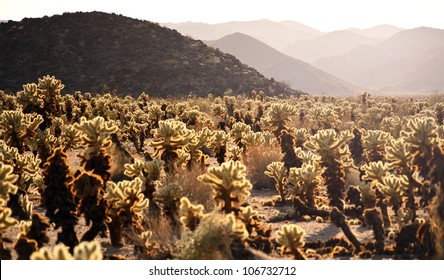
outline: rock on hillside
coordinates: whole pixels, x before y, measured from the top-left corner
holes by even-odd
[[[254,69],[242,64],[237,58],[209,47],[200,41],[185,37],[176,31],[151,22],[138,20],[119,15],[96,12],[88,13],[67,13],[55,16],[23,20],[19,22],[10,21],[0,24],[0,89],[14,91],[21,90],[22,85],[48,74],[54,75],[66,85],[65,92],[72,92],[77,90],[91,92],[101,92],[105,90],[116,90],[120,94],[130,94],[134,96],[144,92],[154,96],[172,97],[192,93],[202,96],[212,93],[219,96],[229,88],[236,94],[249,93],[254,89],[263,91],[269,95],[297,95],[301,93],[291,89],[282,84],[266,78]]]

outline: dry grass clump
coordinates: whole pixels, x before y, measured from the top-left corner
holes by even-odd
[[[267,166],[273,162],[277,162],[282,160],[283,156],[279,146],[275,145],[271,145],[264,143],[250,148],[247,156],[243,158],[243,162],[247,167],[247,177],[253,185],[253,189],[266,189],[275,190],[275,180],[264,173],[267,169]]]

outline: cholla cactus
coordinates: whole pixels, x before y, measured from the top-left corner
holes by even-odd
[[[119,181],[117,184],[109,180],[106,185],[106,190],[104,197],[109,204],[108,216],[112,219],[108,224],[111,237],[111,242],[113,246],[122,246],[122,229],[127,226],[133,225],[140,229],[141,227],[139,220],[141,217],[144,209],[148,207],[149,203],[148,199],[145,198],[142,192],[142,187],[143,181],[136,177],[133,181]]]
[[[4,202],[8,201],[9,199],[9,193],[13,194],[17,193],[18,188],[15,184],[16,180],[17,182],[18,176],[14,174],[13,173],[13,167],[9,165],[1,163],[0,161],[0,199]]]
[[[387,158],[391,163],[392,166],[397,168],[398,173],[401,175],[405,175],[408,179],[409,184],[409,188],[404,190],[404,192],[407,197],[406,207],[412,209],[413,213],[412,221],[416,218],[416,204],[414,195],[417,189],[421,189],[422,185],[414,176],[414,169],[412,166],[412,161],[413,157],[414,157],[410,151],[411,149],[411,145],[405,142],[403,138],[398,139],[400,140],[392,141],[391,146],[387,147]]]
[[[220,130],[215,132],[212,141],[212,146],[214,147],[213,151],[214,149],[215,156],[219,164],[221,164],[225,162],[225,158],[227,147],[227,143],[229,139],[229,137],[224,131]]]
[[[241,141],[241,142],[246,149],[248,146],[255,147],[265,142],[265,139],[262,132],[254,132],[250,131],[244,135]]]
[[[38,127],[43,121],[42,116],[34,114],[24,114],[20,111],[3,111],[0,117],[0,138],[4,139],[7,144],[12,147],[16,147],[21,154],[25,152],[26,146],[32,139],[35,135],[37,131]]]
[[[286,124],[290,119],[290,117],[296,115],[297,111],[296,107],[292,106],[287,103],[273,103],[270,107],[265,116],[264,121],[265,124],[273,129],[276,139],[280,135],[282,130],[287,129]]]
[[[191,229],[189,230],[194,231],[199,224],[201,219],[205,216],[204,211],[204,206],[200,204],[196,205],[192,204],[187,197],[182,197],[180,201],[179,213],[180,219],[181,224],[186,228]]]
[[[281,199],[282,204],[286,201],[286,191],[285,187],[287,180],[287,175],[288,171],[283,162],[273,162],[267,166],[267,171],[264,172],[266,175],[272,178],[276,181],[275,187]]]
[[[80,124],[74,124],[75,128],[83,133],[80,139],[82,145],[86,146],[86,150],[82,153],[79,156],[85,166],[85,170],[90,171],[102,177],[105,182],[109,180],[110,176],[109,172],[111,156],[106,153],[106,149],[111,147],[112,143],[110,136],[118,131],[118,127],[106,121],[101,117],[97,117],[91,120],[87,120],[82,116]]]
[[[361,200],[365,208],[370,209],[370,208],[374,208],[376,205],[376,193],[374,187],[373,189],[373,184],[369,183],[362,183],[361,185],[357,186],[360,192],[361,196]]]
[[[360,170],[364,171],[364,175],[362,177],[363,180],[370,181],[376,181],[380,183],[384,182],[383,181],[383,178],[389,174],[390,166],[386,163],[381,162],[383,161],[379,161],[377,162],[371,162],[362,166]]]
[[[246,177],[246,167],[239,161],[230,161],[222,164],[218,167],[212,167],[208,168],[207,173],[198,177],[199,180],[209,184],[213,187],[214,198],[218,206],[226,213],[230,213],[235,210],[237,211],[240,205],[246,197],[250,196],[250,190],[252,189],[252,185]]]
[[[424,177],[428,176],[430,169],[428,164],[431,159],[432,155],[432,143],[436,140],[437,136],[437,127],[433,118],[416,118],[414,119],[410,119],[407,125],[407,131],[401,131],[401,135],[404,139],[404,141],[410,145],[411,151],[413,155],[413,162],[419,169],[420,175]]]
[[[69,125],[67,126],[66,126],[62,133],[64,149],[65,152],[70,150],[74,148],[80,143],[80,139],[81,133],[80,131],[75,129],[73,125]]]
[[[59,232],[57,243],[61,242],[73,249],[78,243],[76,233],[74,228],[78,222],[78,219],[75,214],[77,211],[77,205],[72,182],[72,178],[69,174],[69,167],[67,163],[67,155],[61,148],[57,148],[52,155],[44,165],[44,179],[46,187],[42,195],[42,203],[46,208],[46,215],[55,225],[55,229],[62,228],[61,234]]]
[[[384,157],[384,151],[386,143],[390,140],[390,134],[386,132],[379,130],[367,130],[363,138],[363,145],[366,157],[368,162],[374,162],[382,160]]]
[[[138,177],[143,183],[142,187],[142,191],[145,197],[152,201],[153,198],[153,194],[155,190],[155,181],[159,180],[163,175],[164,171],[163,169],[164,165],[164,161],[159,159],[155,159],[151,161],[142,162],[142,161],[136,158],[133,163],[128,163],[124,165],[125,169],[124,174],[132,178]]]
[[[145,139],[148,134],[149,128],[149,124],[147,123],[141,123],[134,121],[129,121],[124,127],[124,134],[133,144],[137,152],[142,153],[144,149],[144,145]]]
[[[178,213],[179,202],[182,196],[182,188],[179,182],[178,177],[175,176],[171,179],[167,178],[166,180],[158,181],[157,183],[156,190],[154,193],[154,201],[160,205],[162,205],[163,213],[173,221],[173,223],[176,223],[176,217]]]
[[[211,146],[211,142],[213,138],[214,134],[211,130],[207,128],[203,128],[202,130],[194,134],[192,141],[184,148],[185,152],[189,153],[190,159],[187,164],[188,169],[191,169],[193,165],[199,163],[203,167],[206,163],[207,155],[203,154],[202,148]]]
[[[102,254],[100,243],[96,241],[92,241],[90,242],[82,242],[74,248],[74,253],[72,256],[69,252],[67,247],[61,244],[55,246],[51,252],[50,248],[45,247],[36,252],[31,255],[31,260],[103,260],[103,252]]]
[[[345,186],[345,167],[350,166],[352,162],[348,148],[345,144],[353,137],[352,133],[349,131],[344,131],[339,135],[332,129],[319,131],[316,135],[310,137],[309,141],[305,143],[305,147],[308,149],[318,153],[321,157],[321,164],[325,169],[323,174],[329,195],[330,200],[330,205],[335,206],[342,210],[344,209],[343,194],[343,190]]]
[[[170,119],[163,121],[159,121],[159,128],[154,130],[154,139],[149,145],[155,149],[154,157],[162,159],[165,162],[167,171],[174,169],[174,164],[178,157],[177,151],[184,148],[191,142],[192,138],[193,131],[187,129],[185,123]]]
[[[246,134],[247,134],[251,131],[251,127],[242,122],[236,122],[232,127],[229,133],[230,137],[232,138],[234,143],[240,148],[245,148],[245,146],[242,142],[242,140]]]
[[[28,153],[24,154],[19,154],[17,148],[13,147],[8,147],[5,143],[0,140],[0,161],[8,164],[13,167],[13,173],[18,176],[16,183],[18,189],[16,193],[11,193],[8,202],[8,207],[10,207],[13,212],[13,214],[19,216],[20,219],[29,219],[29,213],[27,213],[26,208],[24,197],[27,193],[30,187],[41,187],[40,181],[41,177],[39,171],[40,159],[36,158],[33,154]]]
[[[310,133],[305,128],[302,128],[298,129],[294,129],[295,144],[296,148],[302,148],[305,142],[309,139],[310,135]]]
[[[305,161],[300,168],[290,168],[288,178],[288,182],[293,186],[292,191],[293,195],[303,196],[308,206],[313,207],[315,206],[314,197],[314,191],[323,183],[323,179],[321,175],[323,173],[324,169],[320,166],[318,162],[314,161]]]
[[[294,148],[295,144],[295,139],[293,135],[289,132],[286,130],[282,130],[281,133],[278,137],[282,153],[284,154],[283,161],[286,168],[289,169],[293,167],[301,167],[302,163],[302,161],[296,156]]]
[[[352,155],[353,160],[358,166],[362,164],[365,160],[363,143],[362,142],[362,131],[355,127],[352,131],[354,136],[352,140],[350,142],[350,151]]]
[[[23,86],[24,90],[20,95],[19,102],[24,105],[24,112],[36,112],[42,116],[44,121],[40,124],[40,129],[43,130],[51,126],[53,116],[60,116],[60,109],[61,91],[64,87],[61,81],[52,76],[48,75],[38,79],[38,84],[28,84]]]
[[[244,148],[240,148],[237,146],[233,146],[227,150],[231,153],[230,159],[233,161],[238,161],[240,160],[242,155],[244,151]]]
[[[179,245],[180,250],[177,256],[180,259],[202,260],[221,259],[233,259],[231,248],[232,243],[236,241],[243,241],[248,237],[248,233],[243,222],[237,220],[233,214],[224,215],[216,212],[213,212],[204,216],[194,231],[187,230],[182,232],[182,237]]]
[[[380,128],[384,131],[390,133],[392,137],[399,137],[400,131],[401,131],[403,126],[403,123],[400,118],[401,117],[395,116],[391,117],[386,117],[382,120]]]
[[[402,203],[403,191],[405,189],[407,189],[409,184],[407,176],[398,176],[391,174],[383,178],[382,183],[377,184],[378,189],[387,197],[386,203],[390,203],[392,205],[394,213],[397,213]]]
[[[283,253],[291,253],[296,260],[304,260],[307,258],[301,252],[299,248],[303,247],[305,243],[303,240],[303,236],[305,235],[305,231],[297,225],[283,225],[282,228],[275,233],[277,242],[283,246],[281,248]]]
[[[110,219],[107,215],[108,207],[108,203],[103,197],[105,192],[103,179],[98,175],[86,172],[85,172],[78,175],[73,182],[77,196],[80,200],[80,213],[84,213],[87,226],[92,222],[92,224],[89,230],[85,232],[80,241],[92,241],[100,233],[106,234],[106,222]]]
[[[3,234],[9,229],[13,227],[18,224],[17,220],[11,217],[12,212],[11,209],[5,207],[6,205],[6,201],[1,198],[0,199],[0,255],[1,259],[11,259],[11,254],[9,250],[4,247],[3,240]]]

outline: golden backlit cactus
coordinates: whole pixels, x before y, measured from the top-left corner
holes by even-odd
[[[282,245],[281,249],[283,253],[291,253],[294,257],[294,258],[298,260],[302,260],[306,259],[299,249],[305,245],[304,239],[305,231],[297,225],[292,224],[290,225],[283,225],[281,229],[275,232],[277,242]]]
[[[43,121],[40,125],[40,129],[43,130],[51,126],[53,118],[60,115],[61,91],[64,87],[61,81],[52,76],[48,75],[38,79],[38,84],[27,84],[23,86],[24,91],[19,94],[18,100],[23,106],[23,112],[27,113],[34,112],[38,113],[43,117]]]
[[[9,200],[9,193],[13,194],[17,193],[18,188],[15,184],[18,178],[18,175],[13,174],[13,167],[9,165],[1,163],[0,161],[0,199],[2,199],[4,203],[5,202]]]
[[[321,166],[325,168],[323,175],[330,199],[330,205],[338,207],[340,210],[344,209],[343,194],[343,190],[345,186],[345,167],[353,164],[350,155],[348,147],[346,144],[349,140],[353,138],[353,134],[349,131],[342,131],[339,135],[332,129],[318,131],[318,133],[310,137],[309,141],[304,144],[306,148],[315,152],[321,156]]]
[[[143,152],[145,143],[144,143],[149,131],[149,124],[147,123],[142,123],[134,121],[128,121],[125,125],[123,129],[124,133],[124,136],[132,142],[137,152],[141,153]]]
[[[265,142],[265,139],[262,132],[256,132],[250,131],[244,135],[241,141],[241,142],[246,148],[251,147],[255,147]]]
[[[229,158],[233,161],[240,161],[244,152],[244,148],[241,148],[237,146],[233,146],[229,148],[228,149],[228,150],[231,154]]]
[[[73,125],[67,125],[64,129],[62,133],[64,149],[65,152],[73,149],[77,147],[81,140],[80,139],[81,133],[79,130],[75,129]]]
[[[310,134],[307,129],[303,128],[298,128],[300,129],[294,129],[293,133],[295,138],[295,144],[296,148],[302,148],[304,143],[309,139],[310,135]]]
[[[80,206],[79,210],[80,214],[84,214],[87,227],[92,223],[91,227],[83,234],[81,241],[92,241],[100,233],[105,236],[107,228],[105,223],[109,221],[107,213],[109,207],[107,202],[103,197],[105,192],[103,179],[98,175],[87,172],[82,172],[76,176],[73,183],[75,187],[76,195],[80,201]]]
[[[199,224],[201,219],[205,216],[204,211],[204,206],[200,204],[196,205],[192,204],[187,197],[182,197],[180,201],[179,214],[181,223],[184,227],[194,231]]]
[[[205,147],[211,147],[211,141],[213,140],[214,132],[209,129],[205,127],[201,130],[193,135],[192,140],[184,149],[185,152],[189,153],[190,159],[187,164],[188,169],[190,169],[196,164],[200,164],[201,167],[205,166],[208,156],[203,153],[202,150]]]
[[[118,127],[110,122],[106,122],[103,117],[96,117],[91,120],[87,120],[86,118],[82,117],[79,124],[74,124],[75,128],[83,133],[80,138],[81,144],[86,147],[85,151],[80,154],[81,162],[84,164],[85,170],[90,171],[102,177],[105,183],[111,177],[109,172],[111,161],[111,156],[106,153],[106,149],[111,147],[112,143],[110,135],[118,131]]]
[[[232,127],[230,131],[229,130],[229,134],[234,143],[240,148],[244,148],[245,147],[243,143],[242,145],[242,141],[243,137],[251,131],[251,127],[242,122],[236,122]]]
[[[233,214],[224,215],[216,212],[212,212],[204,216],[194,231],[188,230],[183,231],[179,247],[180,249],[176,257],[180,259],[201,260],[208,260],[221,259],[225,260],[234,258],[231,252],[231,247],[234,242],[242,242],[249,236],[244,223],[236,219]]]
[[[192,137],[193,131],[187,129],[185,123],[171,119],[163,121],[159,121],[159,127],[156,129],[154,129],[154,139],[149,145],[155,149],[153,156],[161,159],[165,162],[167,171],[174,169],[174,164],[178,157],[177,151],[184,148],[192,141]]]
[[[432,145],[436,140],[438,135],[437,132],[437,126],[433,118],[416,118],[408,120],[410,121],[407,124],[407,131],[404,130],[400,133],[406,143],[410,144],[411,152],[413,155],[413,163],[418,167],[420,175],[424,177],[428,176],[430,170],[429,163],[431,159],[432,155]]]
[[[287,180],[287,175],[288,171],[283,162],[273,162],[267,166],[267,171],[264,172],[266,175],[272,178],[276,181],[275,187],[282,202],[284,203],[286,200],[286,190],[285,188]]]
[[[39,166],[41,161],[31,153],[20,154],[17,148],[13,147],[10,147],[0,140],[0,162],[13,166],[13,173],[18,176],[16,183],[18,189],[16,193],[11,193],[8,202],[8,207],[10,207],[13,212],[13,214],[19,216],[20,219],[29,219],[29,213],[28,213],[30,204],[26,205],[26,197],[28,190],[32,187],[39,188],[43,186],[41,179],[40,170]]]
[[[122,232],[123,228],[132,225],[141,230],[140,220],[143,214],[143,210],[147,208],[149,204],[149,200],[145,198],[142,192],[143,181],[138,178],[136,178],[131,181],[124,180],[117,183],[117,184],[109,180],[106,184],[106,190],[104,196],[109,205],[108,216],[112,219],[108,224],[111,237],[111,242],[113,246],[122,246]]]
[[[403,138],[399,139],[391,142],[391,145],[387,147],[387,160],[389,160],[392,167],[396,170],[399,175],[405,175],[408,179],[408,189],[403,190],[406,196],[407,196],[406,207],[410,208],[413,212],[413,221],[416,217],[416,211],[415,192],[419,189],[421,189],[422,185],[414,175],[415,169],[412,162],[415,155],[411,153],[411,144],[407,143]]]
[[[3,111],[0,116],[0,138],[4,140],[8,145],[12,147],[16,147],[20,153],[24,153],[26,148],[26,147],[35,135],[37,131],[38,127],[43,121],[42,116],[35,114],[25,114],[20,111]]]
[[[231,161],[222,163],[221,166],[208,168],[207,173],[198,177],[198,179],[210,185],[213,189],[213,197],[217,206],[221,208],[226,213],[230,213],[234,210],[239,209],[240,204],[241,205],[245,198],[249,197],[252,185],[246,177],[246,168],[240,161]]]
[[[57,148],[44,165],[43,175],[44,175],[45,188],[42,194],[42,204],[46,209],[46,215],[50,220],[51,223],[55,223],[55,229],[62,228],[62,231],[58,234],[57,243],[60,242],[68,246],[72,249],[78,244],[75,228],[78,222],[78,218],[76,214],[78,206],[75,197],[75,191],[72,182],[73,178],[69,173],[68,158],[67,154],[61,148]]]
[[[376,181],[381,183],[383,182],[383,178],[389,174],[390,168],[389,164],[386,163],[381,161],[377,161],[379,162],[369,162],[369,163],[362,166],[361,169],[364,173],[362,177],[363,180],[370,181]]]
[[[142,187],[142,191],[145,197],[152,201],[153,197],[153,194],[155,190],[155,182],[160,179],[163,175],[164,171],[164,166],[165,162],[160,159],[155,159],[151,161],[146,161],[144,162],[136,158],[135,158],[133,163],[127,163],[124,165],[125,169],[124,174],[132,178],[139,178],[143,183]]]
[[[384,157],[385,146],[387,142],[388,142],[390,138],[390,134],[386,132],[379,130],[367,130],[362,139],[363,143],[364,151],[368,162],[374,162],[382,160]]]
[[[287,182],[288,181],[293,187],[291,190],[292,194],[298,196],[302,196],[307,204],[307,206],[314,207],[315,205],[314,197],[314,193],[317,187],[321,186],[323,182],[322,174],[324,170],[317,161],[312,160],[304,162],[300,168],[290,168]]]
[[[373,188],[373,184],[369,183],[363,183],[357,186],[360,192],[361,198],[361,200],[364,206],[364,208],[370,209],[375,207],[377,202],[376,193],[375,189]]]
[[[17,220],[11,217],[12,213],[12,210],[6,207],[7,202],[9,198],[9,194],[12,193],[12,194],[16,193],[18,188],[15,184],[18,176],[14,175],[12,166],[6,165],[0,162],[0,255],[1,259],[11,259],[11,254],[9,250],[4,247],[3,240],[3,235],[9,228],[13,227],[18,224]]]
[[[82,242],[74,248],[74,253],[75,254],[71,255],[67,247],[61,244],[56,245],[52,250],[47,247],[42,248],[36,252],[31,255],[31,260],[103,260],[103,255],[100,243],[96,241],[92,241],[90,242]]]
[[[163,214],[176,224],[177,219],[179,204],[180,200],[182,196],[182,187],[179,181],[179,177],[174,176],[173,178],[167,178],[164,180],[156,182],[156,189],[154,193],[154,200],[159,206],[160,204],[163,211]]]
[[[215,154],[215,156],[219,164],[221,164],[226,161],[225,160],[226,153],[227,149],[227,143],[229,140],[229,135],[227,135],[224,130],[219,130],[214,133],[212,141],[213,150]]]
[[[395,213],[397,213],[402,203],[403,194],[403,190],[407,189],[409,185],[408,178],[405,176],[397,176],[393,174],[384,177],[381,183],[377,184],[378,189],[387,197],[387,201],[384,202],[391,204]]]
[[[403,139],[404,138],[400,138],[396,140],[392,140],[386,148],[386,158],[390,163],[390,168],[397,168],[401,169],[401,172],[411,172],[411,163],[414,155],[410,151],[412,146]]]
[[[18,224],[17,220],[11,217],[12,213],[11,209],[7,208],[6,205],[6,201],[1,198],[0,199],[0,256],[2,260],[11,259],[11,254],[9,249],[5,248],[5,247],[3,243],[3,234],[10,229]]]
[[[106,148],[111,148],[112,142],[110,138],[111,134],[118,132],[118,127],[113,125],[109,122],[107,122],[101,117],[96,117],[92,120],[88,120],[82,117],[79,124],[75,124],[75,128],[83,133],[80,137],[81,143],[84,146],[86,146],[86,150],[80,156],[83,161],[87,161],[99,156]]]
[[[290,119],[291,116],[294,116],[298,113],[297,108],[285,102],[286,103],[275,103],[271,104],[269,109],[266,114],[264,118],[264,122],[266,126],[270,127],[273,131],[276,137],[280,135],[282,130],[287,129],[286,124]]]

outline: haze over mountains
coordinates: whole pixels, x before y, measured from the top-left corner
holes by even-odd
[[[250,36],[259,40],[276,49],[280,50],[289,45],[297,41],[310,39],[322,34],[322,32],[320,31],[297,22],[291,21],[276,22],[268,20],[255,20],[257,21],[234,22],[230,22],[218,24],[212,24],[188,22],[175,24],[173,23],[165,23],[164,26],[174,29],[185,35],[188,35],[196,39],[203,40],[217,40],[227,35],[239,32]]]
[[[351,95],[359,92],[359,88],[337,78],[307,63],[284,54],[256,39],[250,36],[240,33],[235,33],[214,41],[206,41],[207,44],[219,49],[224,52],[229,53],[235,56],[245,63],[253,67],[266,76],[274,78],[280,81],[286,81],[291,86],[313,94]]]
[[[317,61],[312,64],[326,71],[353,83],[378,90],[389,92],[431,92],[436,90],[441,91],[444,89],[444,30],[422,27],[400,32],[390,38],[372,46],[368,45],[359,47],[344,55],[324,58]]]

